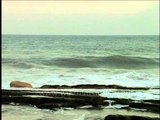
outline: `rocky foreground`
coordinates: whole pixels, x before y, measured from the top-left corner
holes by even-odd
[[[19,90],[13,89],[3,89],[2,92],[2,104],[9,104],[11,103],[23,105],[30,105],[38,107],[36,108],[46,109],[50,109],[54,110],[56,108],[72,108],[77,109],[83,106],[92,105],[91,109],[103,109],[108,106],[120,105],[124,106],[119,109],[131,110],[134,109],[138,109],[143,111],[150,112],[158,114],[160,111],[160,100],[136,100],[128,99],[101,97],[99,93],[79,92],[69,91],[62,91],[65,89],[95,89],[128,89],[143,90],[147,90],[150,88],[130,88],[121,86],[113,85],[81,85],[69,86],[65,85],[61,86],[57,85],[43,85],[42,87],[33,89],[28,89],[30,90],[24,89]],[[107,115],[104,120],[159,120],[160,118],[152,118],[144,116],[144,117],[140,116],[130,115],[131,116],[121,115]],[[33,87],[30,84],[26,83],[16,82],[12,82],[14,83],[10,83],[11,87],[21,87],[23,88],[25,86],[29,88]]]
[[[129,115],[131,116],[127,115],[109,115],[107,116],[106,116],[104,120],[160,120],[160,118],[156,118],[146,117],[138,116],[132,115],[134,116]]]

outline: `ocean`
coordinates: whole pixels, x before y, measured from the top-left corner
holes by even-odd
[[[147,91],[140,91],[132,90],[128,91],[106,90],[99,90],[102,96],[105,96],[113,98],[123,98],[141,100],[158,100],[159,98],[159,77],[159,36],[148,36],[150,35],[142,36],[122,36],[118,35],[114,36],[94,36],[90,35],[86,36],[80,35],[81,36],[53,35],[2,35],[2,88],[10,88],[9,84],[11,81],[16,80],[27,82],[32,84],[34,88],[44,85],[70,85],[89,84],[112,85],[119,85],[127,87],[144,87],[151,88]],[[97,91],[95,90],[86,90],[89,91]]]

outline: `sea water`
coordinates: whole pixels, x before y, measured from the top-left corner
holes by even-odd
[[[10,81],[17,80],[27,82],[32,84],[33,87],[40,87],[43,85],[68,85],[89,84],[112,85],[119,85],[127,87],[146,87],[151,89],[149,90],[117,90],[113,89],[93,90],[94,89],[82,90],[85,91],[89,91],[93,92],[96,91],[101,92],[101,96],[113,98],[123,98],[141,100],[145,100],[149,99],[158,100],[159,98],[159,77],[159,37],[157,36],[99,36],[82,36],[38,35],[2,35],[2,88],[9,88]],[[10,107],[5,107],[3,108],[9,111]],[[4,116],[10,113],[3,113]]]
[[[69,85],[88,84],[115,85],[119,85],[129,87],[142,87],[159,88],[159,40],[158,36],[69,36],[35,35],[3,35],[2,38],[2,88],[9,88],[9,83],[14,80],[18,80],[27,82],[31,83],[35,87],[39,87],[46,84],[53,85]],[[154,94],[154,92],[149,92]]]

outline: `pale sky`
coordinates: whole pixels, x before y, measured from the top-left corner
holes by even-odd
[[[159,6],[158,1],[2,1],[2,34],[29,34],[52,35],[159,35]]]

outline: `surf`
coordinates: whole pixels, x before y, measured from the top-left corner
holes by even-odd
[[[49,59],[41,58],[37,58],[23,59],[19,60],[19,59],[6,58],[2,58],[2,64],[12,66],[12,67],[25,68],[27,69],[32,68],[39,65],[42,65],[50,67],[54,67],[69,68],[106,68],[125,69],[143,69],[158,68],[159,66],[159,59],[157,58],[149,58],[134,56],[127,56],[117,55],[114,55],[110,56],[84,56],[66,57],[58,57]]]

